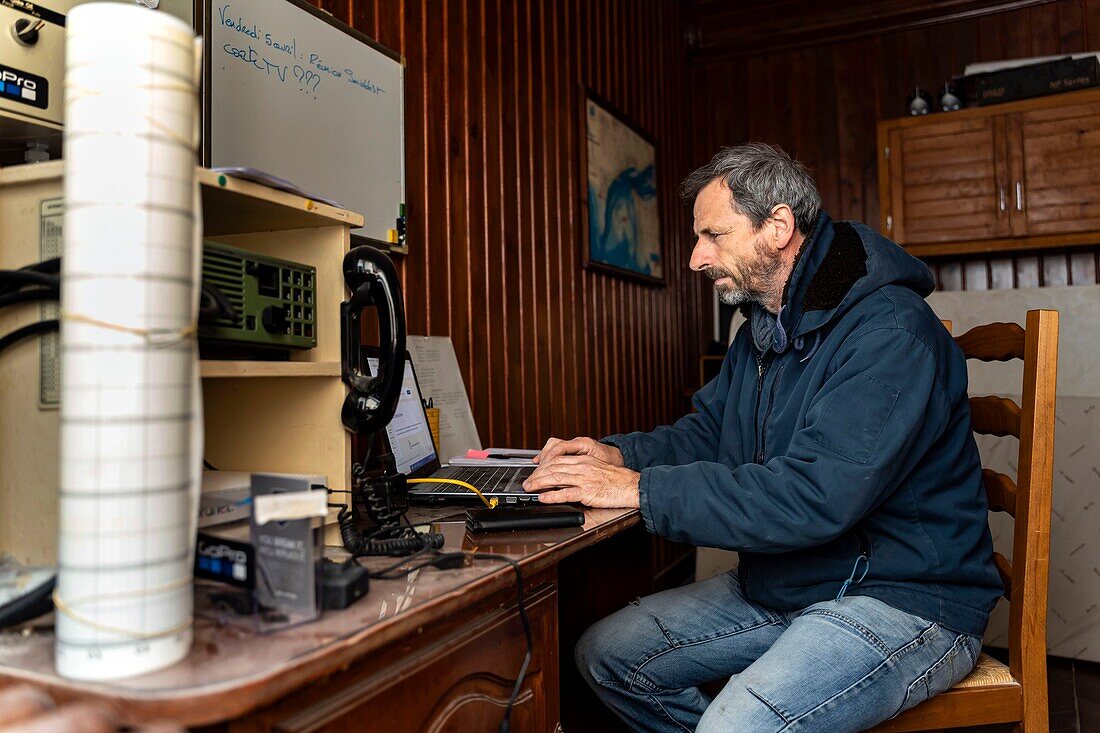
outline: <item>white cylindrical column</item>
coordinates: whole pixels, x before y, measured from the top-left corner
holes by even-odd
[[[170,665],[185,656],[191,644],[193,548],[201,467],[201,397],[195,332],[201,257],[201,216],[195,174],[198,109],[196,47],[191,29],[173,16],[115,2],[76,6],[67,18],[65,130],[65,206],[61,317],[62,372],[59,571],[57,593],[56,668],[65,677],[100,680],[129,676]]]

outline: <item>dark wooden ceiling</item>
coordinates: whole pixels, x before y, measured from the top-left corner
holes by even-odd
[[[991,13],[1050,3],[1054,0],[849,0],[842,2],[834,0],[684,0],[692,17],[688,40],[696,60],[747,55],[845,40],[903,28],[911,28],[976,17]]]

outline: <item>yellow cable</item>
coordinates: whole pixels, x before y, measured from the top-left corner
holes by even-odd
[[[483,493],[472,484],[460,480],[441,478],[424,478],[422,479],[410,479],[406,482],[410,484],[427,483],[440,483],[456,485],[466,488],[475,493],[485,504],[490,509],[495,508],[499,502],[498,498],[487,499]]]

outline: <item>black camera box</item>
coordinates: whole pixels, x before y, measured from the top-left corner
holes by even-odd
[[[1091,56],[1075,59],[1068,57],[1061,59],[991,72],[955,77],[954,82],[968,104],[981,106],[1082,89],[1097,86],[1100,81],[1100,60]]]

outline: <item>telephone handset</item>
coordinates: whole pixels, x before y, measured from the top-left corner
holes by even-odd
[[[403,379],[406,344],[406,326],[402,295],[396,271],[388,257],[380,250],[363,244],[345,254],[343,265],[345,282],[352,295],[341,307],[343,334],[342,379],[350,388],[341,411],[342,422],[349,431],[355,433],[372,433],[382,429],[389,423],[396,411]],[[363,367],[360,348],[361,314],[364,309],[371,306],[378,307],[379,337],[379,367],[377,376],[372,377]]]

